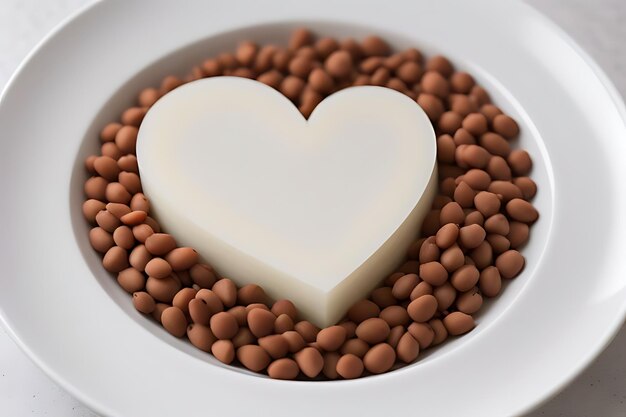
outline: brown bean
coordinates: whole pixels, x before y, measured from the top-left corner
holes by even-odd
[[[105,253],[103,258],[102,263],[104,267],[108,272],[117,273],[125,269],[129,266],[128,259],[128,255],[126,250],[118,246],[113,246]]]
[[[352,379],[360,377],[363,373],[364,369],[364,365],[362,360],[357,356],[351,353],[347,353],[340,357],[338,361],[336,366],[336,370],[339,375],[345,379]]]
[[[269,335],[258,339],[258,344],[274,359],[278,359],[286,356],[289,350],[289,345],[286,339],[281,335]]]
[[[216,337],[221,340],[230,339],[234,337],[239,329],[239,326],[237,322],[235,317],[230,313],[226,312],[220,312],[210,317],[210,326],[211,330]]]
[[[169,263],[165,260],[161,258],[153,258],[145,265],[145,271],[149,276],[160,279],[165,278],[171,275],[172,269]]]
[[[470,256],[473,261],[478,269],[482,269],[492,264],[493,260],[493,251],[491,247],[488,242],[484,241],[477,247],[470,252]]]
[[[242,365],[248,369],[257,372],[261,371],[267,367],[270,363],[271,359],[267,352],[262,347],[254,345],[245,345],[238,348],[236,352],[237,358]]]
[[[513,180],[514,184],[519,187],[522,192],[524,200],[530,200],[536,195],[537,191],[537,186],[535,182],[531,178],[527,177],[518,177]]]
[[[523,256],[516,250],[509,250],[499,255],[496,259],[495,265],[503,278],[510,279],[516,277],[521,271],[525,265],[525,261]]]
[[[393,285],[392,290],[392,294],[395,298],[399,300],[403,300],[408,298],[413,290],[419,283],[419,277],[415,274],[407,274],[401,276]]]
[[[486,236],[486,240],[490,245],[492,247],[493,251],[496,255],[500,254],[506,251],[510,248],[510,243],[506,237],[498,234],[490,234]]]
[[[469,315],[459,311],[448,314],[443,320],[443,324],[450,335],[455,336],[463,334],[468,332],[474,328],[475,324],[474,319]]]
[[[322,356],[318,350],[312,347],[305,347],[305,348],[294,354],[294,358],[303,373],[310,378],[314,378],[321,372],[324,365],[324,361]]]
[[[297,363],[293,359],[287,358],[282,358],[274,361],[268,366],[267,371],[269,376],[274,379],[287,380],[291,380],[295,379],[298,375],[300,371]]]
[[[172,250],[176,247],[176,243],[174,239],[171,235],[163,233],[155,233],[146,239],[145,245],[147,250],[152,254],[157,256],[161,256],[166,254]]]
[[[516,249],[524,245],[527,241],[529,237],[529,227],[527,224],[515,221],[510,223],[510,230],[506,237],[510,242],[511,248]]]
[[[173,276],[162,279],[157,279],[149,276],[146,282],[146,291],[158,301],[165,303],[171,303],[174,297],[181,287],[181,284],[179,280]]]
[[[438,304],[436,298],[432,295],[424,295],[412,301],[407,308],[407,312],[411,319],[417,322],[425,322],[431,319],[436,312]]]
[[[462,117],[457,113],[450,111],[445,111],[440,117],[438,122],[438,126],[440,130],[444,133],[450,134],[454,134],[462,125]]]
[[[412,362],[418,357],[419,351],[419,344],[413,337],[409,332],[405,332],[400,339],[396,348],[397,355],[398,359],[406,363]]]
[[[217,340],[208,326],[196,323],[193,323],[187,326],[187,334],[188,338],[193,345],[199,349],[206,352],[210,352],[213,345]]]
[[[136,309],[140,312],[144,314],[150,314],[156,309],[156,304],[154,298],[146,292],[134,292],[133,295],[133,304]]]
[[[221,362],[226,364],[230,364],[234,360],[235,356],[235,350],[234,346],[232,342],[228,340],[218,340],[213,343],[211,350],[212,354]]]
[[[457,296],[457,292],[453,286],[448,282],[440,286],[434,288],[432,295],[436,298],[437,302],[437,311],[444,311],[448,309],[454,302]]]
[[[109,233],[113,233],[121,224],[118,218],[113,215],[112,213],[107,210],[102,210],[96,214],[95,218],[96,222],[101,228]]]
[[[479,113],[470,113],[463,119],[462,126],[465,129],[470,133],[475,136],[479,136],[487,132],[488,128],[488,122],[486,118],[483,114]]]
[[[185,247],[180,247],[169,251],[165,257],[167,261],[171,266],[174,271],[181,271],[189,269],[198,262],[199,256],[197,252],[193,248]]]
[[[246,305],[256,303],[265,303],[267,300],[267,296],[264,290],[259,286],[255,284],[248,284],[238,289],[237,299],[239,304]]]
[[[435,335],[432,327],[427,323],[422,323],[414,322],[406,329],[414,338],[419,344],[421,350],[425,349],[429,347],[433,342]]]
[[[473,265],[464,265],[453,273],[451,277],[450,282],[458,291],[463,292],[467,291],[474,287],[478,282],[480,274],[479,270]]]
[[[405,326],[410,320],[408,314],[405,308],[399,305],[395,305],[384,308],[380,313],[380,317],[388,323],[390,327],[394,327],[400,325]]]
[[[210,288],[214,285],[216,281],[216,277],[214,272],[212,268],[208,265],[204,264],[194,264],[190,269],[190,276],[193,282],[197,285],[202,288]]]
[[[430,284],[434,286],[442,285],[448,278],[448,272],[444,266],[438,262],[434,261],[432,262],[424,263],[420,265],[419,276],[425,281]]]
[[[506,206],[506,211],[509,216],[515,220],[526,223],[533,223],[538,219],[539,215],[538,211],[528,202],[524,200],[519,198],[515,198],[508,202]]]
[[[433,287],[428,283],[424,281],[422,281],[414,288],[409,297],[409,300],[412,301],[421,296],[424,295],[433,293]]]
[[[489,233],[493,233],[498,234],[504,236],[508,235],[510,230],[510,226],[508,221],[506,217],[502,214],[498,213],[490,217],[485,221],[484,226],[485,230]]]
[[[131,294],[135,293],[144,289],[146,282],[146,277],[139,271],[131,267],[132,268],[127,268],[119,272],[117,276],[117,281],[120,286],[127,292]]]
[[[90,230],[89,234],[89,238],[91,246],[97,251],[104,254],[115,245],[112,235],[101,227],[95,227]]]
[[[474,314],[479,310],[483,303],[483,299],[480,293],[477,288],[474,288],[460,295],[456,301],[456,305],[458,310],[464,313],[469,314]]]
[[[206,326],[210,326],[210,318],[213,313],[207,304],[202,298],[195,298],[190,300],[188,306],[189,314],[191,319],[194,323]]]
[[[277,334],[282,334],[286,332],[294,329],[294,324],[293,320],[289,315],[285,314],[280,314],[276,319],[274,326],[274,332]]]
[[[469,185],[472,189],[480,191],[487,190],[491,182],[491,178],[488,173],[482,170],[478,169],[471,169],[466,172],[462,179],[464,181]]]
[[[436,235],[436,244],[442,249],[446,249],[451,246],[455,243],[458,237],[459,233],[459,228],[458,224],[451,223],[447,223],[439,229]]]
[[[391,368],[395,362],[396,356],[395,350],[387,343],[379,343],[371,348],[366,354],[363,359],[363,364],[368,371],[374,374],[378,374],[386,372],[391,369]]]
[[[329,352],[338,350],[344,343],[346,339],[346,331],[343,327],[335,325],[321,330],[317,335],[316,340],[319,346],[326,351]]]
[[[509,139],[516,137],[519,133],[519,127],[515,121],[510,117],[506,115],[502,114],[498,114],[493,118],[492,123],[493,128],[495,132]]]
[[[167,307],[162,313],[161,316],[161,321],[163,326],[168,332],[176,337],[183,337],[186,333],[187,325],[187,321],[183,312],[177,307]]]
[[[184,312],[186,316],[189,316],[189,303],[194,300],[196,293],[197,295],[197,290],[193,288],[187,287],[179,290],[173,298],[172,305],[178,307]]]
[[[463,208],[469,208],[473,206],[476,193],[465,181],[461,181],[456,187],[454,193],[454,200]]]
[[[440,258],[440,262],[447,272],[450,273],[454,271],[463,265],[465,260],[463,252],[458,245],[453,245],[442,253]],[[433,285],[438,285],[438,284],[430,282]]]
[[[298,332],[294,331],[287,331],[281,335],[287,340],[289,347],[289,352],[294,353],[299,351],[303,349],[306,344],[304,339]]]
[[[469,249],[473,249],[479,246],[484,240],[486,235],[486,231],[480,225],[476,224],[472,224],[467,226],[460,228],[459,233],[459,241],[463,247]]]
[[[269,311],[260,308],[256,308],[249,311],[247,318],[249,327],[251,331],[256,337],[260,338],[268,335],[272,333],[274,329],[274,325],[276,318],[274,314]]]

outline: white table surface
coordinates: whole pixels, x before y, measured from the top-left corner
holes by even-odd
[[[622,0],[526,0],[557,22],[593,56],[617,86],[622,95],[626,97],[626,2]],[[1,327],[0,329],[0,416],[97,417],[94,413],[74,399],[39,370],[18,348]],[[606,417],[626,416],[626,325],[614,341],[586,371],[561,393],[535,411],[529,416]],[[0,89],[4,86],[12,73],[23,58],[49,31],[67,16],[93,0],[0,0]]]

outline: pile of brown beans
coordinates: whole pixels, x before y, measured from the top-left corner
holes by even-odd
[[[101,131],[101,154],[89,156],[84,163],[91,177],[84,183],[83,215],[93,227],[88,234],[93,248],[101,254],[104,268],[117,276],[118,284],[130,294],[137,310],[156,319],[172,336],[187,337],[194,346],[213,355],[224,364],[237,363],[250,370],[281,379],[348,379],[382,373],[416,360],[421,351],[474,329],[473,315],[482,307],[484,297],[495,297],[500,293],[503,281],[517,277],[526,262],[518,250],[529,239],[529,226],[538,219],[538,212],[530,203],[538,187],[528,176],[533,164],[527,151],[512,148],[511,140],[519,134],[518,124],[491,102],[488,94],[467,72],[457,71],[443,55],[426,58],[415,48],[395,52],[383,39],[373,36],[360,40],[323,37],[317,39],[305,28],[292,33],[287,47],[242,42],[234,53],[226,52],[202,62],[185,77],[166,76],[158,88],[147,88],[138,95],[137,106],[123,111],[119,122],[108,123]],[[395,89],[414,99],[425,111],[436,128],[440,190],[422,228],[422,237],[408,249],[407,260],[365,299],[353,305],[339,324],[323,329],[298,318],[297,308],[288,300],[270,301],[261,287],[254,285],[238,286],[200,261],[194,248],[179,247],[174,237],[162,232],[157,222],[150,216],[150,203],[142,191],[135,152],[138,129],[147,110],[163,95],[188,81],[219,75],[239,76],[256,79],[279,90],[307,116],[322,99],[345,86],[374,85]]]

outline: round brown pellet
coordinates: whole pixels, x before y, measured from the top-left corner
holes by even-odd
[[[480,273],[476,266],[472,265],[464,265],[453,273],[451,277],[450,282],[459,292],[464,292],[469,290],[477,284],[479,279]]]
[[[110,123],[104,126],[100,133],[100,138],[102,142],[110,142],[114,141],[115,137],[115,136],[122,126],[120,123],[113,122],[115,123]]]
[[[431,71],[437,71],[445,77],[449,77],[454,73],[454,69],[451,63],[448,59],[441,55],[436,55],[428,59],[426,64],[426,68]]]
[[[529,237],[529,227],[527,224],[515,221],[510,223],[510,230],[506,237],[509,241],[512,249],[517,249],[522,246],[526,243]]]
[[[443,226],[448,223],[458,224],[462,224],[464,220],[465,216],[462,208],[457,202],[451,202],[445,205],[441,210],[440,215],[440,222]]]
[[[340,350],[341,354],[353,354],[360,358],[362,358],[369,349],[368,343],[361,339],[357,338],[353,339],[348,339],[343,345]]]
[[[96,214],[95,218],[96,222],[101,228],[109,233],[113,233],[121,224],[121,223],[117,217],[107,210],[102,210]]]
[[[473,314],[479,310],[483,303],[483,299],[480,293],[477,288],[474,288],[460,295],[456,301],[456,306],[458,310],[464,313],[469,314]]]
[[[421,263],[425,263],[439,260],[440,253],[440,249],[436,244],[436,240],[435,236],[430,236],[432,237],[427,238],[420,247],[419,252],[419,260]]]
[[[204,300],[199,298],[195,298],[190,300],[188,306],[189,314],[191,319],[194,323],[199,324],[206,326],[209,326],[210,322],[210,318],[213,313]]]
[[[210,352],[213,345],[217,340],[208,326],[196,323],[192,323],[187,326],[187,336],[191,343],[196,347],[201,350],[206,352]]]
[[[395,350],[387,343],[379,343],[371,348],[365,355],[363,359],[363,364],[368,371],[374,374],[378,374],[386,372],[391,369],[391,368],[395,362],[396,356]]]
[[[482,170],[478,169],[471,169],[463,175],[463,179],[472,189],[480,191],[487,190],[491,182],[491,178],[488,173]]]
[[[409,297],[409,300],[412,301],[421,296],[424,295],[433,293],[433,287],[428,283],[424,281],[422,281],[414,288]]]
[[[154,298],[146,292],[140,292],[142,291],[133,293],[133,304],[136,309],[140,312],[144,314],[151,314],[155,310],[156,304]]]
[[[481,226],[485,225],[484,224],[484,217],[479,211],[475,210],[468,213],[465,218],[464,225],[467,226],[474,224]]]
[[[120,169],[116,160],[108,156],[99,156],[94,161],[94,169],[98,174],[104,178],[109,181],[116,181],[120,172]]]
[[[522,198],[523,195],[520,189],[514,184],[508,181],[494,181],[488,186],[488,191],[497,194],[502,195],[502,201],[505,203],[515,198]]]
[[[461,181],[457,186],[454,192],[454,201],[458,203],[462,208],[469,208],[473,206],[476,193],[465,181]]]
[[[457,113],[450,111],[445,111],[440,117],[438,122],[438,126],[440,130],[444,133],[450,134],[454,134],[462,125],[462,116]]]
[[[233,343],[229,340],[217,340],[212,344],[211,349],[212,354],[221,362],[226,364],[230,364],[234,360],[235,356],[235,349]]]
[[[320,329],[309,321],[304,320],[296,323],[294,326],[295,331],[299,333],[308,344],[315,341],[318,333]]]
[[[166,308],[170,307],[170,305],[165,303],[156,303],[155,308],[151,315],[157,322],[161,324],[161,317],[162,313]]]
[[[122,153],[126,154],[136,154],[136,145],[138,130],[137,126],[124,126],[120,128],[115,137],[115,143]],[[143,118],[143,115],[140,116]]]
[[[288,315],[294,321],[297,317],[297,311],[295,305],[290,300],[282,299],[284,300],[279,300],[275,302],[272,306],[271,311],[277,316],[284,314]]]
[[[436,244],[442,249],[446,249],[451,246],[455,243],[458,237],[459,233],[459,228],[457,224],[452,223],[448,223],[440,228],[436,235]]]
[[[154,233],[154,232],[151,227],[146,224],[139,224],[141,225],[134,226],[132,229],[132,233],[135,239],[143,244],[147,238]]]
[[[369,318],[360,323],[356,329],[356,336],[360,339],[370,344],[375,344],[384,341],[388,336],[390,331],[390,327],[386,321],[380,318]]]
[[[484,228],[477,224],[473,224],[466,226],[462,227],[459,231],[459,241],[464,248],[469,249],[473,249],[477,247],[484,241],[486,234]]]
[[[438,287],[434,287],[432,295],[437,299],[437,311],[444,311],[448,309],[454,302],[457,296],[457,292],[453,286],[448,282]]]
[[[440,262],[447,272],[450,273],[454,271],[463,265],[465,261],[465,258],[463,252],[457,244],[447,249],[441,254],[440,258]],[[444,283],[441,281],[433,282],[429,282],[433,285],[442,285],[435,282],[438,282]]]
[[[164,328],[171,334],[177,337],[183,337],[186,333],[187,325],[187,321],[183,312],[177,307],[172,306],[167,308],[162,312],[161,317],[161,322]]]
[[[496,258],[495,265],[499,272],[502,278],[511,279],[517,276],[521,271],[525,265],[525,261],[523,256],[516,250],[508,250],[501,254]]]
[[[202,288],[197,292],[195,297],[204,301],[210,311],[210,314],[215,314],[224,311],[224,306],[221,300],[216,293],[211,290],[204,288]]]
[[[440,319],[434,319],[429,322],[429,325],[432,330],[434,334],[432,341],[433,346],[437,345],[443,342],[448,337],[448,333],[443,323]]]
[[[104,210],[106,206],[103,202],[93,199],[88,199],[83,203],[82,210],[84,216],[87,221],[92,224],[92,225],[96,223],[96,216],[99,212]]]
[[[483,241],[479,246],[471,251],[470,254],[471,259],[474,261],[475,265],[478,269],[482,269],[492,264],[493,260],[493,251],[491,247],[487,241]]]
[[[427,323],[419,323],[415,322],[408,326],[407,330],[414,338],[419,344],[421,350],[425,349],[429,347],[433,342],[435,335],[432,327]]]
[[[321,348],[326,351],[330,352],[338,350],[344,343],[346,339],[346,331],[342,326],[335,325],[323,329],[317,334],[316,341]]]
[[[247,317],[248,311],[246,307],[240,306],[235,306],[227,310],[227,311],[235,317],[239,326],[247,326]],[[213,294],[219,302],[220,308],[224,308],[223,307],[220,300]],[[199,292],[204,290],[202,288]],[[212,312],[211,314],[213,314],[213,310]],[[215,311],[218,312],[220,311]]]
[[[346,337],[348,338],[352,338],[356,336],[356,331],[357,325],[355,322],[348,320],[342,322],[338,324],[346,330]]]
[[[146,282],[146,277],[139,271],[131,267],[123,270],[118,273],[117,280],[118,284],[126,291],[131,294],[140,291],[144,289]]]
[[[269,335],[258,339],[258,344],[274,359],[282,358],[286,356],[289,350],[289,345],[286,339],[281,335]]]
[[[389,335],[385,341],[387,343],[395,349],[399,340],[404,332],[404,326],[400,325],[399,325],[392,327]]]
[[[287,380],[291,380],[295,379],[298,375],[300,371],[297,363],[293,359],[287,358],[282,358],[274,361],[268,366],[267,371],[269,376],[274,379]]]
[[[509,143],[500,135],[496,133],[490,132],[486,132],[479,137],[479,144],[488,151],[492,154],[506,158],[510,154],[511,150]]]
[[[408,314],[413,321],[418,322],[425,322],[431,319],[436,312],[438,304],[436,298],[432,295],[424,295],[419,297],[412,301],[407,308]]]
[[[515,121],[510,117],[506,115],[502,114],[498,114],[493,118],[492,123],[493,130],[497,133],[509,139],[516,137],[519,133],[519,127]]]
[[[487,132],[488,128],[488,122],[486,118],[483,114],[479,113],[470,113],[463,119],[462,126],[465,129],[470,133],[475,136],[479,136]]]
[[[501,280],[501,276],[499,271],[497,267],[493,266],[489,266],[481,271],[479,279],[479,287],[482,293],[487,297],[494,297],[498,295],[501,289],[502,284]]]
[[[538,211],[528,202],[520,198],[515,198],[508,202],[506,206],[506,211],[509,216],[513,219],[521,222],[528,223],[533,223],[538,219],[539,215]]]
[[[434,286],[442,285],[448,278],[448,272],[444,266],[439,262],[434,261],[421,264],[419,271],[419,275],[421,279]]]
[[[176,243],[174,239],[171,235],[163,233],[154,233],[146,239],[145,244],[147,250],[152,254],[156,256],[161,256],[166,254],[172,250],[176,247]]]
[[[336,365],[336,371],[342,378],[347,379],[352,379],[360,377],[363,373],[364,369],[364,364],[360,357],[350,353],[348,353],[341,356],[338,361]]]
[[[236,304],[237,294],[237,288],[233,281],[227,278],[223,278],[214,283],[212,288],[213,292],[219,297],[223,304],[227,307],[231,307]]]
[[[509,222],[506,217],[502,214],[498,213],[486,219],[484,225],[485,230],[489,233],[493,233],[498,234],[504,236],[508,235],[510,228]]]
[[[406,363],[412,362],[418,357],[419,351],[419,344],[413,337],[409,332],[405,332],[400,339],[397,345],[396,350],[398,359]]]
[[[487,172],[493,180],[504,180],[509,181],[512,177],[512,173],[508,163],[507,163],[505,159],[499,156],[492,156],[488,163],[486,168],[485,168]]]
[[[332,380],[337,379],[339,375],[336,370],[337,364],[341,355],[336,352],[327,352],[323,354],[324,364],[322,371],[322,374],[327,378]]]
[[[267,352],[262,347],[255,345],[245,345],[238,348],[236,352],[237,358],[242,365],[248,369],[257,372],[261,371],[267,367],[270,363],[271,359]]]
[[[438,121],[442,115],[445,112],[445,108],[441,99],[434,95],[426,93],[420,93],[417,98],[417,102],[427,115],[431,121]]]
[[[370,293],[370,297],[374,303],[378,304],[378,307],[382,309],[392,305],[396,304],[396,301],[392,293],[392,288],[388,287],[379,287],[374,290]]]
[[[149,276],[160,279],[165,278],[171,275],[172,269],[169,263],[165,260],[161,258],[152,258],[145,266],[145,271]]]
[[[388,323],[390,327],[401,325],[403,326],[407,324],[410,320],[406,309],[399,305],[394,305],[387,307],[380,312],[380,317]]]
[[[466,94],[470,92],[472,88],[475,84],[474,78],[469,74],[465,72],[456,72],[450,76],[450,83],[453,91],[456,93]]]
[[[419,283],[419,277],[415,274],[407,274],[401,276],[393,285],[392,290],[392,294],[396,299],[401,300],[407,299],[410,295],[413,290]]]
[[[302,372],[302,373],[311,378],[315,377],[322,371],[324,364],[324,360],[320,352],[316,349],[312,347],[305,347],[305,348],[294,354],[294,358]]]
[[[493,252],[497,255],[502,253],[510,249],[510,243],[506,237],[498,234],[490,234],[486,236],[486,241],[492,246]]]
[[[248,284],[238,289],[237,299],[239,304],[246,305],[256,303],[265,303],[267,300],[267,296],[264,290],[259,286],[255,284]]]
[[[189,287],[185,287],[178,291],[174,297],[173,296],[172,305],[178,307],[184,312],[186,316],[189,315],[189,304],[195,297],[197,293],[196,289]]]
[[[292,330],[293,331],[286,331],[281,335],[286,339],[289,346],[289,352],[294,353],[299,351],[305,347],[306,343],[303,337],[297,332]]]
[[[537,191],[537,186],[535,182],[531,178],[527,177],[518,177],[513,180],[513,182],[522,192],[524,200],[530,200],[536,195]]]
[[[100,227],[95,227],[90,230],[89,234],[89,238],[91,246],[97,251],[104,254],[115,245],[114,239],[110,233]]]
[[[274,314],[269,311],[260,308],[256,308],[249,311],[247,317],[248,325],[252,333],[258,338],[266,336],[272,333],[274,329],[274,325],[276,318]]]
[[[457,146],[466,145],[476,144],[476,140],[475,139],[466,129],[460,128],[454,132],[453,138]]]
[[[324,64],[325,69],[332,77],[340,79],[346,77],[351,73],[353,64],[351,55],[346,51],[340,50],[332,53],[326,60]]]
[[[211,288],[215,284],[216,280],[215,274],[212,268],[205,264],[195,264],[190,269],[190,276],[193,282],[197,285],[202,288]]]
[[[289,315],[285,314],[280,314],[276,319],[274,326],[274,332],[277,334],[282,334],[286,332],[294,329],[294,324],[293,320]]]
[[[171,266],[174,271],[181,271],[189,269],[198,262],[199,256],[197,252],[193,248],[187,247],[180,247],[174,249],[167,253],[168,254],[164,257]]]
[[[294,50],[298,49],[304,46],[311,44],[313,40],[313,35],[308,29],[304,28],[296,28],[292,33],[288,43],[289,49]]]
[[[145,221],[147,217],[147,213],[143,211],[132,211],[122,216],[120,219],[125,225],[132,226],[136,226],[141,224]],[[146,238],[147,240],[147,235]]]
[[[102,262],[103,266],[108,272],[117,273],[129,267],[128,258],[128,254],[126,250],[118,246],[113,246],[105,253]]]
[[[231,314],[227,312],[220,312],[210,317],[210,326],[211,330],[216,337],[221,340],[230,339],[234,337],[239,329],[239,326],[235,317]]]
[[[391,49],[387,42],[381,38],[377,36],[367,36],[361,43],[361,48],[363,52],[366,56],[385,56],[390,54]]]
[[[157,279],[149,276],[146,282],[146,291],[158,301],[165,303],[171,303],[174,297],[181,287],[181,284],[179,280],[173,276],[162,279]]]
[[[455,336],[463,334],[468,332],[474,328],[475,324],[474,320],[472,316],[459,311],[448,314],[443,320],[443,323],[447,331],[450,335]]]
[[[130,203],[130,207],[132,211],[142,211],[148,213],[150,208],[149,201],[146,196],[142,193],[136,193],[132,198]]]
[[[101,145],[101,154],[104,156],[108,156],[116,160],[117,160],[122,156],[122,152],[118,146],[115,143],[111,142],[106,142]]]

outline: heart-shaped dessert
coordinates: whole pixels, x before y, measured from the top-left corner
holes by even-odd
[[[418,237],[421,223],[431,204],[437,181],[435,136],[430,122],[420,107],[407,96],[389,89],[369,86],[348,88],[334,94],[319,104],[307,121],[289,100],[274,89],[255,81],[234,77],[216,77],[188,83],[164,96],[148,111],[139,131],[137,154],[144,193],[151,199],[154,214],[162,226],[182,244],[193,247],[222,274],[241,284],[254,283],[261,285],[271,297],[293,300],[303,317],[322,327],[335,323],[354,302],[362,298],[404,259],[407,247]]]

